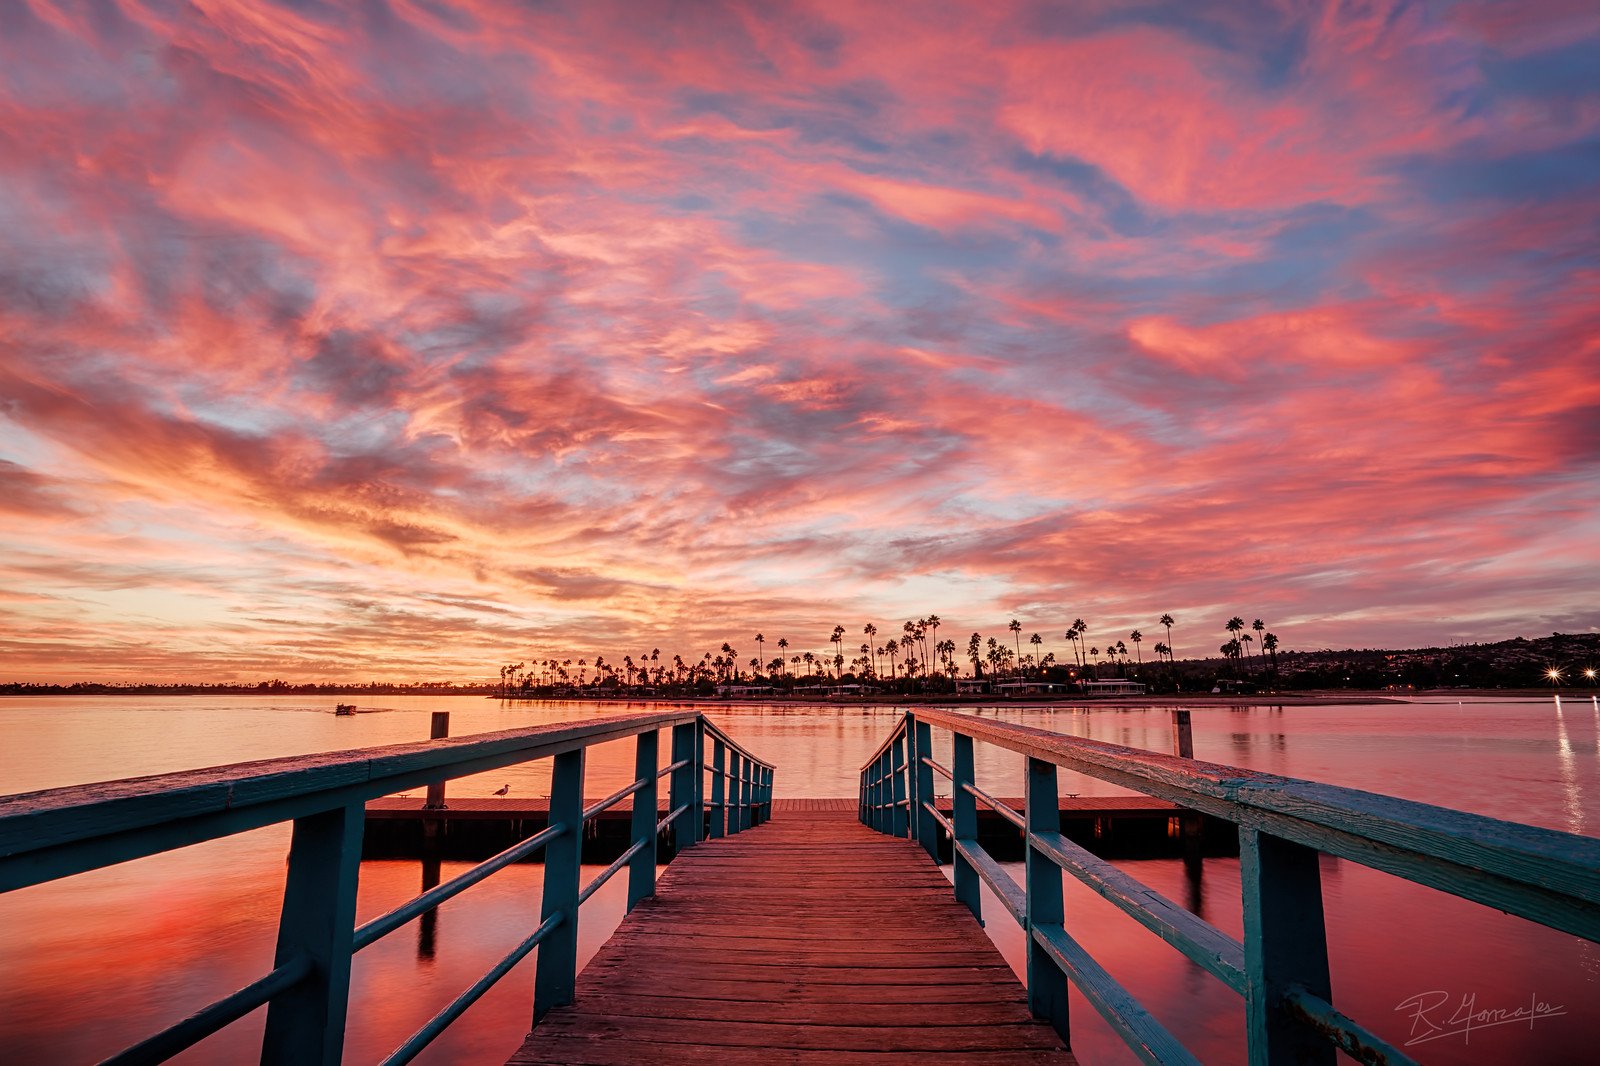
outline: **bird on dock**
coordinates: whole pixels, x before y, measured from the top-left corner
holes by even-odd
[[[509,783],[497,790],[492,794],[496,796],[507,796],[510,790],[510,786]]]

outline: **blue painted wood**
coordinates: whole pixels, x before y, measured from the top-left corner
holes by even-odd
[[[705,748],[706,734],[704,718],[696,719],[691,755],[694,807],[697,814],[694,820],[695,843],[705,840],[708,834],[707,817],[707,799],[705,786],[706,766]]]
[[[962,786],[974,782],[974,751],[973,738],[969,735],[958,732],[953,734],[954,750],[952,765],[952,822],[956,841],[977,846],[977,823],[975,798]],[[967,906],[974,916],[982,923],[981,899],[978,875],[970,860],[957,847],[954,852],[954,887],[957,900]]]
[[[562,832],[562,826],[551,826],[488,859],[446,882],[435,887],[357,928],[353,938],[353,951],[358,953],[366,947],[508,865],[526,858],[541,849]]]
[[[412,789],[425,788],[430,782],[493,770],[583,746],[631,737],[646,728],[660,728],[695,719],[694,713],[664,712],[617,716],[451,739],[285,758],[0,797],[0,892],[30,885]]]
[[[940,727],[964,730],[987,742],[1236,823],[1248,823],[1279,837],[1600,942],[1600,840],[1504,821],[1362,791],[1138,750],[935,708],[921,708],[919,713]]]
[[[337,809],[299,818],[294,823],[273,968],[293,965],[301,955],[310,959],[311,975],[272,1000],[268,1010],[260,1060],[265,1064],[336,1066],[341,1060],[345,1028],[364,808],[349,804]]]
[[[1419,1066],[1418,1062],[1398,1047],[1381,1038],[1334,1008],[1327,1002],[1299,988],[1291,989],[1286,999],[1286,1009],[1308,1026],[1321,1031],[1334,1046],[1356,1060],[1365,1063],[1380,1063],[1384,1066]]]
[[[165,1061],[252,1012],[313,974],[313,967],[308,955],[298,955],[292,963],[275,968],[272,972],[151,1037],[103,1061],[100,1066],[144,1066]]]
[[[1028,758],[1025,773],[1025,818],[1030,841],[1025,853],[1026,933],[1037,925],[1065,925],[1062,869],[1037,847],[1035,834],[1059,834],[1060,826],[1057,770],[1053,763]],[[1030,1009],[1034,1016],[1049,1021],[1070,1049],[1067,976],[1043,946],[1029,935],[1028,939],[1027,986]]]
[[[915,762],[918,800],[915,807],[918,821],[918,840],[935,862],[939,863],[938,829],[933,815],[925,805],[933,803],[935,796],[933,769],[925,760],[932,758],[932,742],[931,725],[918,719],[915,723],[916,748],[917,756]]]
[[[1035,832],[1030,834],[1030,846],[1070,873],[1242,995],[1245,988],[1243,944],[1208,924],[1202,919],[1058,833]]]
[[[908,792],[905,769],[906,765],[906,738],[903,733],[890,750],[890,771],[892,776],[889,791],[889,802],[893,805],[890,810],[890,832],[897,837],[906,837],[909,832]]]
[[[727,751],[722,739],[713,739],[713,747],[711,781],[711,798],[709,816],[709,838],[714,839],[725,836],[726,814],[726,773]]]
[[[1199,1061],[1060,926],[1040,924],[1031,930],[1031,939],[1040,944],[1071,979],[1085,998],[1109,1024],[1141,1061],[1152,1066],[1200,1066]]]
[[[754,767],[752,762],[747,758],[742,761],[740,817],[740,829],[745,830],[751,828],[753,823],[752,806],[753,796],[753,783]]]
[[[697,751],[697,723],[687,723],[673,727],[671,738],[671,758],[674,763],[683,762],[683,766],[671,774],[669,794],[669,807],[675,809],[681,806],[688,806],[687,817],[678,821],[674,829],[675,846],[680,849],[694,846],[699,839],[703,816],[697,797],[695,784],[697,776],[695,755]]]
[[[640,901],[654,895],[657,859],[656,814],[658,803],[659,732],[651,730],[636,736],[635,781],[642,783],[633,804],[630,823],[630,843],[641,846],[629,863],[627,908],[630,912]]]
[[[729,755],[727,810],[727,834],[732,835],[738,833],[742,827],[742,795],[743,757],[737,750],[730,748]]]
[[[903,719],[902,728],[905,734],[906,752],[907,831],[911,839],[920,841],[921,823],[919,801],[919,769],[917,739],[914,716],[909,711]]]
[[[1286,1008],[1286,998],[1296,986],[1325,1001],[1332,1002],[1318,857],[1315,851],[1251,828],[1240,827],[1240,867],[1243,898],[1246,1020],[1250,1064],[1257,1066],[1289,1062],[1331,1066],[1336,1060],[1335,1050],[1322,1033],[1305,1024]]]
[[[557,918],[544,920],[537,929],[492,967],[476,982],[456,998],[385,1059],[379,1066],[400,1066],[411,1061],[433,1040],[546,938],[564,924]]]
[[[536,962],[533,1018],[536,1025],[552,1008],[572,1003],[576,978],[579,882],[583,828],[582,819],[585,751],[581,748],[555,756],[552,769],[549,824],[562,826],[566,829],[546,847],[541,915],[541,925],[560,915],[559,924],[544,938]],[[648,808],[653,821],[654,805]]]

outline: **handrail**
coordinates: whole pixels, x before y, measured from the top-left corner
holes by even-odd
[[[1244,997],[1251,1060],[1331,1063],[1335,1048],[1368,1063],[1411,1063],[1411,1058],[1334,1007],[1329,982],[1317,854],[1335,855],[1600,942],[1600,840],[1351,789],[1134,749],[935,708],[917,708],[903,716],[861,771],[861,820],[881,832],[916,839],[939,861],[938,833],[950,837],[956,898],[981,918],[981,879],[1022,926],[1029,944],[1028,994],[1035,1015],[1051,1021],[1066,1039],[1065,981],[1073,982],[1144,1062],[1193,1062],[1192,1056],[1065,931],[1061,903],[1060,874],[1069,872]],[[1057,767],[1081,772],[1239,825],[1246,938],[1237,941],[1061,835]],[[975,739],[1025,755],[1027,788],[1023,812],[1007,807],[973,782]],[[1026,848],[1026,886],[1018,887],[977,841],[976,802],[981,800],[1021,830]],[[931,729],[950,730],[956,753],[949,769],[932,759]],[[953,782],[951,818],[945,818],[933,802],[935,770]],[[916,817],[901,819],[898,802],[903,796]]]
[[[753,756],[697,711],[674,711],[618,716],[472,736],[256,762],[0,797],[0,893],[283,821],[293,821],[293,832],[275,965],[268,974],[108,1060],[121,1063],[162,1062],[265,1004],[268,1009],[261,1061],[335,1066],[341,1059],[351,956],[496,872],[541,850],[546,854],[540,926],[384,1060],[397,1066],[415,1056],[537,946],[534,1019],[574,997],[579,906],[618,872],[629,869],[628,910],[653,893],[660,835],[672,828],[677,848],[691,847],[704,837],[708,814],[712,836],[735,833],[770,818],[775,767]],[[365,801],[407,789],[545,757],[554,759],[547,828],[358,927],[353,924]],[[586,886],[578,887],[584,823],[632,796],[631,845]],[[635,737],[635,780],[584,808],[584,755],[590,745]],[[667,777],[670,814],[657,821],[658,784]],[[671,752],[662,768],[657,737],[670,728]],[[707,804],[703,786],[709,772],[717,803]],[[708,736],[716,752],[714,763],[705,757]]]

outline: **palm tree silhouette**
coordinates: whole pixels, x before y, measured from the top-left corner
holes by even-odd
[[[764,658],[764,635],[758,631],[754,638],[758,644],[758,650],[760,654],[760,658]]]
[[[868,639],[869,645],[874,640],[878,631],[876,625],[869,622],[863,628],[863,633]],[[874,677],[878,674],[877,660],[878,654],[878,649],[874,647],[871,651],[872,659],[872,673]]]
[[[1012,619],[1008,625],[1008,629],[1013,632],[1016,643],[1016,653],[1019,664],[1021,659],[1020,644],[1020,632],[1022,628],[1021,623],[1016,619]]]
[[[1174,656],[1171,631],[1175,622],[1170,613],[1164,613],[1157,622],[1166,628],[1167,636],[1167,656],[1169,667],[1169,672],[1172,677],[1175,691],[1179,691],[1179,685],[1176,678]]]
[[[1039,649],[1041,648],[1043,641],[1040,634],[1035,633],[1030,636],[1030,644],[1035,648],[1034,655],[1036,664],[1042,661]]]
[[[1141,631],[1136,629],[1130,633],[1130,638],[1134,643],[1138,664],[1142,669],[1142,653],[1140,646],[1143,638]]]

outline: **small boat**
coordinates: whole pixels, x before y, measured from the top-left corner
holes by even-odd
[[[353,704],[345,704],[341,703],[336,705],[335,714],[340,716],[356,714],[356,706]]]

